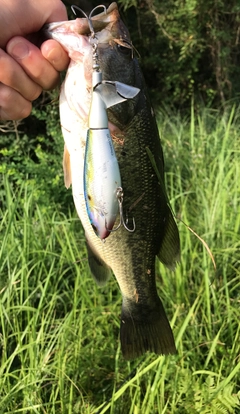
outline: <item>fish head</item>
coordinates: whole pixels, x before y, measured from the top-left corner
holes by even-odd
[[[118,8],[116,3],[112,3],[105,12],[100,13],[91,17],[91,23],[94,33],[94,37],[87,18],[77,18],[71,21],[51,23],[45,27],[45,33],[50,37],[60,42],[68,53],[71,60],[66,79],[67,85],[65,96],[71,103],[80,116],[87,119],[91,100],[94,46],[96,44],[97,59],[102,75],[102,79],[108,81],[116,81],[137,87],[136,64],[133,54],[133,48],[128,30],[122,21],[119,14]],[[133,115],[132,110],[134,107],[130,101],[109,108],[109,119],[115,126],[126,125],[128,121]]]

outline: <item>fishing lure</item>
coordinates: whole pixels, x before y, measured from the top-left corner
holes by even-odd
[[[101,81],[101,72],[93,72],[93,83],[92,100],[89,115],[89,120],[84,163],[84,193],[87,210],[90,221],[95,232],[101,239],[105,239],[114,230],[113,227],[119,212],[120,214],[120,222],[127,230],[133,231],[125,225],[122,213],[123,191],[121,185],[121,179],[119,167],[108,125],[107,108],[115,104],[123,102],[130,97],[134,97],[140,90],[118,82]]]
[[[123,192],[119,167],[108,125],[107,108],[133,98],[139,93],[140,89],[115,81],[111,81],[103,80],[98,62],[97,47],[97,41],[91,21],[91,17],[93,13],[97,8],[102,7],[106,10],[105,6],[98,6],[90,13],[89,17],[80,9],[76,6],[71,6],[80,10],[88,20],[91,35],[90,40],[93,46],[93,62],[92,85],[92,94],[89,114],[85,153],[83,178],[84,182],[84,194],[87,212],[89,219],[94,231],[99,238],[104,239],[109,236],[111,232],[116,230],[122,225],[130,232],[135,231],[135,224],[134,222],[131,230],[124,221],[122,204],[123,202]],[[115,229],[113,228],[118,214],[120,215],[120,220],[119,224]]]

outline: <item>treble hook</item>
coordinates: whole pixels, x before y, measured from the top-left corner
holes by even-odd
[[[75,5],[72,5],[71,8],[74,14],[76,15],[76,10],[80,11],[84,16],[87,20],[91,34],[89,41],[91,42],[93,50],[93,69],[95,72],[99,72],[100,68],[98,61],[98,56],[97,52],[98,44],[98,40],[93,27],[92,20],[93,15],[97,9],[102,8],[105,14],[107,13],[107,8],[103,5],[99,5],[94,8],[90,13],[89,16],[79,7]]]
[[[107,231],[111,232],[115,232],[116,231],[123,225],[123,226],[128,232],[132,233],[135,231],[136,227],[134,218],[132,219],[133,223],[133,228],[131,229],[127,226],[128,220],[129,219],[124,220],[123,209],[123,195],[124,195],[122,187],[118,187],[117,190],[117,196],[119,207],[120,222],[116,228],[109,230],[106,225],[106,227]]]
[[[81,12],[84,16],[87,19],[92,38],[96,38],[96,37],[92,22],[93,13],[98,9],[101,8],[103,9],[105,14],[107,13],[107,11],[106,6],[102,5],[99,5],[94,8],[90,13],[89,16],[79,7],[75,5],[72,5],[71,8],[74,14],[76,15],[76,13],[75,9]]]
[[[76,9],[81,12],[84,16],[84,17],[88,19],[88,17],[86,13],[79,7],[75,5],[73,5],[72,4],[71,9],[75,16],[77,15],[76,11],[74,10]]]

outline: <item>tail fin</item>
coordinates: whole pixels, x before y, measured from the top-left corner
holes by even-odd
[[[133,302],[134,301],[123,301],[120,333],[122,353],[125,359],[133,359],[140,356],[148,351],[158,354],[172,354],[176,353],[176,349],[173,334],[163,306],[160,299],[158,297],[158,303],[154,308]]]

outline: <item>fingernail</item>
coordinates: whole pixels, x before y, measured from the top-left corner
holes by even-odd
[[[12,47],[9,51],[9,52],[11,55],[13,57],[17,59],[22,59],[29,55],[29,49],[26,43],[25,43],[21,41],[18,42],[12,46]]]
[[[53,48],[49,50],[46,56],[47,60],[48,60],[53,64],[58,63],[59,59],[59,51]]]
[[[61,62],[63,61],[63,54],[60,48],[58,47],[52,47],[52,48],[48,50],[48,52],[43,56],[56,68],[54,69],[60,70],[58,69],[59,65],[62,66]]]

